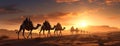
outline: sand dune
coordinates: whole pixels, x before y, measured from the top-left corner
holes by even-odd
[[[97,34],[99,33],[89,34],[82,34],[72,35],[68,35],[58,36],[60,37],[56,36],[53,36],[53,35],[50,37],[38,37],[38,34],[33,33],[34,35],[33,34],[34,38],[32,39],[24,39],[22,38],[18,40],[17,38],[17,34],[16,36],[15,31],[2,30],[0,33],[1,37],[0,35],[0,46],[100,46],[100,43],[104,44],[104,46],[119,46],[120,44],[120,40],[119,39],[120,37],[119,36],[120,32],[113,32],[105,33],[101,33]],[[6,32],[8,33],[5,33]]]

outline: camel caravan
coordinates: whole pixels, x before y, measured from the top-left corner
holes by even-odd
[[[59,23],[58,23],[55,25],[54,25],[53,29],[50,24],[46,19],[45,22],[43,22],[42,26],[41,24],[37,24],[36,28],[35,26],[34,28],[32,21],[31,22],[30,18],[26,18],[20,26],[19,30],[16,32],[18,36],[18,40],[19,39],[19,35],[21,31],[22,32],[22,36],[26,39],[30,37],[31,39],[32,37],[32,31],[37,29],[41,26],[39,33],[39,36],[43,35],[47,37],[51,36],[51,32],[49,31],[54,30],[54,35],[59,36],[63,35],[62,34],[62,32],[65,28],[66,27],[61,27],[63,26]],[[29,33],[27,37],[25,37],[25,31],[29,31]],[[45,34],[45,32],[46,31],[49,33]],[[43,32],[43,33],[42,34],[42,32]]]
[[[19,30],[16,32],[18,36],[18,40],[19,39],[19,35],[21,31],[22,33],[22,35],[25,39],[32,38],[32,31],[37,29],[41,26],[40,30],[39,31],[39,37],[43,36],[46,37],[50,37],[51,35],[51,30],[54,30],[54,36],[62,36],[62,32],[65,28],[66,27],[61,27],[63,26],[59,23],[58,23],[52,27],[48,21],[46,20],[44,21],[42,25],[41,24],[37,24],[36,28],[35,26],[34,28],[32,21],[31,22],[30,18],[26,18],[20,26]],[[77,27],[76,29],[72,26],[70,30],[70,31],[72,35],[75,34],[79,34],[80,31],[82,35],[83,34],[87,31],[83,30],[79,30]],[[25,31],[28,31],[29,32],[27,38],[25,35]],[[47,33],[44,32],[48,31],[47,32]]]
[[[74,28],[74,26],[72,26],[70,30],[70,31],[72,35],[77,34],[88,34],[88,32],[82,29]]]

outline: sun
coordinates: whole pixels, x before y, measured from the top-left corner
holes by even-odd
[[[84,20],[80,21],[77,21],[74,26],[77,27],[84,28],[88,26],[88,22]]]
[[[81,22],[80,25],[80,27],[86,27],[88,25],[87,22]]]
[[[86,21],[81,21],[79,25],[81,28],[84,28],[88,26],[88,22]]]

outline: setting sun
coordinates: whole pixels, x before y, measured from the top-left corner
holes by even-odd
[[[75,25],[73,26],[77,27],[84,28],[88,26],[88,22],[86,20],[83,20],[75,22]]]
[[[120,46],[120,0],[0,0],[0,46],[10,46],[8,45],[15,46],[23,46],[27,45],[32,46],[69,46]],[[29,44],[32,43],[34,44]]]
[[[85,22],[81,22],[80,25],[80,27],[86,27],[87,25],[87,23]]]

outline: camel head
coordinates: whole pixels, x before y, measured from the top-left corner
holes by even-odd
[[[57,27],[56,26],[55,24],[53,28]]]
[[[36,29],[40,26],[41,26],[41,24],[37,24],[37,26],[33,28]]]
[[[37,24],[37,26],[41,26],[41,24]]]
[[[65,28],[66,27],[63,27],[63,31]]]

